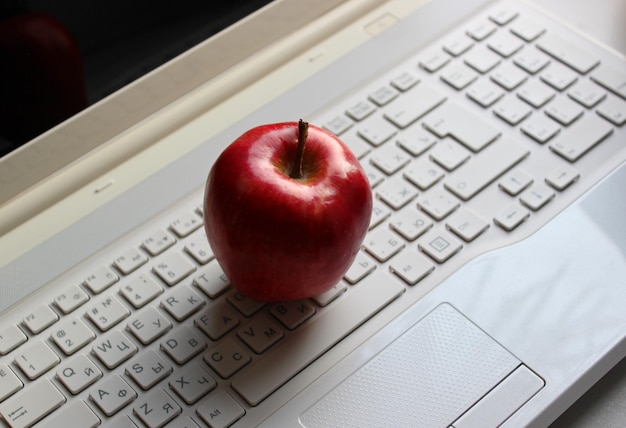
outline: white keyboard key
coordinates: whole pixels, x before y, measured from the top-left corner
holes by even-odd
[[[429,256],[438,263],[442,263],[446,261],[462,249],[463,245],[461,241],[446,230],[440,229],[436,229],[429,232],[419,240],[418,248]]]
[[[421,83],[409,92],[398,98],[388,105],[385,109],[384,117],[400,128],[405,128],[436,107],[446,100],[446,96],[426,83]]]
[[[541,144],[545,143],[555,136],[559,132],[561,128],[558,123],[557,123],[545,115],[540,113],[534,114],[520,126],[521,131]]]
[[[467,96],[484,108],[490,107],[504,95],[503,89],[488,80],[480,80],[470,87],[467,92]]]
[[[449,193],[442,189],[434,189],[434,190],[423,196],[418,201],[418,207],[436,220],[439,221],[451,214],[455,210],[460,206],[460,202],[453,196]]]
[[[623,126],[626,122],[626,102],[614,97],[610,97],[599,105],[597,109],[597,113],[604,118],[608,120],[617,126]]]
[[[476,21],[468,26],[467,32],[471,37],[478,41],[483,40],[489,36],[496,31],[497,27],[493,22],[486,20],[481,19]]]
[[[529,210],[523,207],[516,203],[510,204],[510,205],[498,212],[494,218],[494,222],[505,230],[507,231],[511,231],[517,227],[527,219],[530,215]]]
[[[444,41],[443,45],[443,49],[450,54],[454,56],[458,56],[464,53],[474,45],[473,40],[464,34],[459,34],[448,39]]]
[[[127,328],[139,341],[145,345],[147,345],[166,333],[172,326],[171,322],[164,317],[156,308],[149,307],[134,316],[127,324]]]
[[[387,141],[397,133],[396,128],[390,123],[381,117],[373,117],[359,125],[358,134],[368,142],[376,147],[379,146]]]
[[[56,353],[43,341],[35,340],[27,346],[22,347],[19,352],[15,354],[14,361],[16,364],[28,378],[32,380],[40,376],[56,365],[60,363],[60,359]]]
[[[580,178],[580,174],[578,170],[569,165],[563,165],[552,171],[546,176],[545,181],[551,186],[557,190],[562,191],[568,187]]]
[[[597,85],[585,80],[580,80],[568,91],[568,95],[573,99],[582,105],[587,108],[592,108],[598,103],[606,97],[606,92]]]
[[[585,115],[550,144],[549,148],[571,162],[573,162],[577,160],[592,148],[603,140],[614,131],[612,126],[606,121],[595,115]]]
[[[623,68],[616,68],[606,65],[602,65],[591,73],[591,79],[598,83],[607,89],[618,95],[624,99],[626,99],[626,72],[624,72]]]
[[[93,271],[94,272],[85,279],[84,284],[92,293],[97,294],[103,291],[118,281],[119,279],[118,275],[114,273],[111,269],[105,266],[103,266]]]
[[[69,392],[75,395],[82,391],[102,377],[102,372],[86,355],[80,354],[66,363],[57,370],[56,375],[63,385],[67,388]]]
[[[370,158],[370,162],[375,166],[388,175],[392,175],[398,171],[408,163],[410,162],[411,158],[405,151],[394,145],[387,145],[376,151]]]
[[[451,102],[447,102],[425,117],[423,123],[425,127],[439,137],[442,138],[449,136],[460,142],[471,150],[475,152],[479,151],[497,138],[501,134],[498,130],[471,111]]]
[[[489,223],[473,211],[469,209],[462,209],[449,218],[446,223],[447,228],[467,242],[471,242],[488,229]]]
[[[130,311],[114,296],[107,296],[100,299],[87,308],[86,314],[91,321],[102,331],[107,331],[125,318],[130,315]]]
[[[5,355],[16,348],[23,343],[27,341],[27,336],[15,325],[8,325],[0,329],[0,355]]]
[[[462,64],[452,64],[443,70],[440,77],[445,82],[457,90],[461,90],[465,88],[477,79],[478,75],[476,72],[467,66]]]
[[[583,108],[578,104],[567,98],[558,98],[548,105],[545,110],[546,114],[563,125],[567,126],[571,124],[583,114]]]
[[[183,364],[205,349],[206,345],[205,340],[188,327],[179,327],[161,341],[160,347],[178,364]]]
[[[341,281],[333,286],[333,287],[317,296],[314,296],[313,299],[319,306],[324,307],[332,302],[344,293],[347,289],[346,284]]]
[[[245,415],[245,411],[229,394],[224,391],[219,391],[202,402],[198,408],[197,413],[211,428],[224,428],[228,427]]]
[[[152,350],[146,350],[141,354],[134,358],[125,368],[125,373],[135,381],[143,390],[147,390],[166,377],[172,372],[172,367],[160,357],[157,353]]]
[[[273,305],[270,310],[270,313],[284,325],[288,329],[293,330],[297,328],[314,315],[315,315],[316,311],[312,304],[305,300],[299,301],[289,301]]]
[[[64,314],[68,314],[89,300],[89,296],[78,286],[74,285],[68,288],[63,292],[57,295],[54,299],[55,304]]]
[[[266,305],[266,303],[257,301],[246,296],[237,290],[233,288],[226,296],[227,300],[241,313],[245,316],[248,317],[252,316]]]
[[[406,289],[397,282],[389,280],[389,276],[381,271],[375,271],[347,293],[343,294],[325,309],[323,316],[313,318],[282,341],[281,346],[272,351],[264,358],[259,360],[233,379],[232,386],[250,405],[255,406],[349,333],[402,294]],[[346,317],[345,313],[351,313],[352,317]]]
[[[518,51],[523,47],[523,42],[519,38],[515,36],[510,33],[503,32],[499,32],[489,39],[488,43],[488,47],[503,57],[507,58],[509,57]]]
[[[79,317],[75,319],[67,319],[55,327],[50,336],[57,346],[67,355],[71,355],[80,349],[88,343],[95,339],[96,335]]]
[[[62,405],[66,400],[62,393],[58,390],[50,380],[45,379],[33,384],[17,395],[0,404],[0,414],[9,425],[13,428],[22,428],[31,426]]]
[[[419,187],[422,190],[426,190],[443,178],[445,174],[444,170],[427,158],[421,158],[411,162],[403,171],[403,176],[412,183]]]
[[[124,252],[114,259],[113,264],[122,274],[127,275],[135,270],[148,261],[148,258],[137,249],[135,248],[130,248]]]
[[[96,404],[105,415],[110,416],[116,413],[132,401],[137,398],[137,392],[125,382],[121,376],[115,374],[101,381],[89,394],[90,400]]]
[[[511,140],[503,139],[493,144],[478,155],[470,162],[446,180],[444,184],[447,189],[463,200],[467,201],[531,153],[527,148]]]
[[[207,351],[203,356],[204,361],[220,376],[225,379],[230,377],[236,372],[249,363],[251,360],[249,353],[240,345],[230,338],[226,338],[218,343],[217,345]]]
[[[423,234],[433,226],[433,221],[425,215],[413,209],[407,209],[395,215],[393,219],[390,222],[390,227],[406,239],[410,241],[413,241]]]
[[[510,195],[512,196],[516,196],[529,186],[533,182],[533,178],[526,172],[520,168],[516,168],[504,176],[500,182],[499,187]]]
[[[528,47],[524,49],[514,57],[513,62],[518,66],[523,69],[527,72],[531,74],[536,74],[544,68],[551,62],[548,56],[542,53],[542,52],[531,47]]]
[[[204,231],[200,231],[192,236],[185,244],[185,251],[193,257],[198,263],[202,264],[206,264],[214,258],[214,255],[206,236]]]
[[[349,129],[353,126],[354,122],[344,115],[338,115],[329,120],[323,123],[323,127],[332,133],[336,135],[340,135]]]
[[[372,272],[376,267],[376,262],[364,253],[361,251],[359,251],[354,261],[344,276],[345,280],[352,284],[355,284]]]
[[[205,369],[195,362],[191,362],[175,370],[173,374],[170,378],[169,385],[172,390],[188,404],[192,404],[196,402],[202,397],[215,388],[217,385],[216,381],[209,375]]]
[[[448,171],[452,171],[467,161],[470,157],[470,152],[459,144],[449,137],[446,137],[436,144],[436,146],[430,151],[430,158]]]
[[[23,387],[23,384],[16,374],[15,374],[7,364],[0,364],[0,402],[4,401],[8,397]]]
[[[364,246],[365,250],[379,261],[384,262],[388,260],[400,251],[404,246],[402,240],[395,235],[390,230],[381,228],[369,233],[365,239],[363,246]]]
[[[403,92],[407,91],[415,85],[420,82],[419,77],[415,74],[409,71],[405,71],[394,77],[391,81],[391,85],[395,88]]]
[[[529,116],[532,112],[532,108],[518,99],[517,98],[509,97],[500,102],[494,107],[493,112],[502,119],[512,126],[516,126]]]
[[[518,13],[514,10],[503,7],[494,11],[489,14],[489,19],[498,24],[502,26],[507,24],[511,21],[518,17]]]
[[[214,299],[225,291],[230,284],[230,281],[217,261],[212,261],[196,275],[194,277],[193,284],[205,293],[209,298]]]
[[[198,215],[193,212],[186,212],[181,214],[170,223],[170,227],[179,238],[182,238],[187,236],[202,226],[202,219]]]
[[[387,104],[397,97],[399,93],[392,87],[387,85],[383,85],[369,94],[369,99],[379,106],[382,106]]]
[[[394,259],[389,266],[391,271],[402,279],[409,285],[414,285],[434,270],[435,268],[434,264],[428,258],[412,249],[406,249],[395,258]]]
[[[164,291],[148,274],[141,274],[134,277],[127,282],[120,289],[120,294],[130,303],[136,308],[142,307]]]
[[[241,319],[237,312],[224,300],[222,299],[204,309],[194,320],[194,324],[213,340],[217,340],[236,327],[240,324]]]
[[[30,333],[36,334],[42,331],[54,323],[59,319],[58,315],[47,305],[43,305],[38,307],[32,312],[25,316],[23,320],[24,325],[32,332]]]
[[[519,68],[513,65],[506,63],[496,69],[491,75],[491,80],[495,82],[501,86],[505,89],[510,91],[514,89],[523,83],[527,79],[527,75]]]
[[[142,245],[147,252],[152,256],[156,256],[158,255],[175,244],[176,241],[172,235],[164,230],[159,229],[142,241]]]
[[[420,57],[419,64],[420,67],[431,73],[435,72],[440,69],[450,61],[450,56],[440,49],[433,49]]]
[[[170,252],[162,258],[153,266],[153,270],[167,285],[172,286],[178,283],[190,274],[195,271],[196,267],[186,258],[180,252]]]
[[[183,321],[201,308],[206,303],[204,299],[187,285],[181,285],[161,301],[161,306],[178,321]]]
[[[541,73],[540,78],[545,82],[557,90],[562,91],[577,81],[578,75],[573,71],[557,63],[553,63]]]
[[[372,151],[372,145],[368,144],[359,136],[354,132],[349,132],[341,136],[341,140],[345,143],[358,159],[361,159]]]
[[[371,188],[374,188],[385,180],[385,175],[380,170],[369,163],[362,164],[364,170],[366,174]]]
[[[542,25],[535,21],[530,19],[525,19],[522,17],[516,21],[510,26],[510,31],[514,34],[527,42],[531,42],[545,32],[545,29]]]
[[[239,329],[237,333],[237,336],[256,353],[260,354],[264,352],[279,341],[284,338],[284,333],[280,327],[274,322],[263,315],[256,317],[245,326]]]
[[[376,195],[393,209],[398,210],[414,199],[419,194],[416,188],[400,176],[394,177],[387,180],[376,189]]]
[[[188,416],[183,416],[185,417],[179,417],[167,425],[167,428],[200,428],[197,424],[197,423]]]
[[[377,200],[374,200],[373,204],[371,220],[370,219],[369,230],[371,230],[386,220],[391,214],[391,210],[381,202]]]
[[[554,97],[555,93],[550,87],[538,80],[531,80],[524,85],[518,90],[517,95],[523,100],[535,108],[540,108]]]
[[[179,415],[182,411],[181,407],[162,389],[157,389],[143,396],[137,401],[133,407],[133,411],[148,428],[160,428]]]
[[[103,338],[99,338],[93,346],[92,351],[107,368],[112,369],[118,366],[137,352],[137,348],[122,332],[115,330]]]
[[[523,204],[532,210],[537,211],[544,206],[556,196],[554,190],[543,183],[538,183],[534,184],[527,190],[521,195],[520,200]]]
[[[500,57],[496,53],[481,46],[477,46],[467,53],[463,58],[464,62],[475,70],[482,74],[486,73],[500,63]]]
[[[38,427],[39,428],[50,427],[48,428],[69,427],[94,428],[101,424],[101,420],[89,407],[84,401],[80,400],[79,401],[75,401],[61,408],[48,418],[43,421]]]
[[[538,40],[537,45],[540,49],[547,53],[551,56],[569,66],[580,73],[585,74],[595,67],[600,61],[596,56],[584,50],[568,41],[553,33],[547,33]]]
[[[346,114],[356,121],[360,121],[364,119],[370,115],[376,110],[376,106],[372,103],[366,100],[364,101],[360,101],[356,103],[347,108]]]

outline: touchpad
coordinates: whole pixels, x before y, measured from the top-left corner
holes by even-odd
[[[312,406],[300,416],[300,423],[306,428],[337,426],[347,427],[384,426],[407,426],[448,427],[492,390],[519,367],[524,367],[519,360],[449,304],[441,304]],[[524,392],[524,402],[537,391],[536,386],[533,393]]]

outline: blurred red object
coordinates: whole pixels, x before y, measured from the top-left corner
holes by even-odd
[[[33,138],[85,108],[87,104],[82,58],[77,44],[64,25],[51,16],[40,13],[25,13],[0,20],[0,136],[12,142],[17,146]]]

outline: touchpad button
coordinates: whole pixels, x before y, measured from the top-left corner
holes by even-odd
[[[300,423],[306,428],[335,426],[360,427],[373,425],[414,426],[448,426],[521,364],[519,360],[449,304],[441,304],[312,406],[300,416]]]

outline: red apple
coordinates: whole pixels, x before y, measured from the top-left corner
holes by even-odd
[[[351,265],[367,232],[372,210],[372,195],[367,177],[354,154],[334,135],[320,128],[301,121],[263,125],[247,131],[224,150],[211,169],[205,186],[204,209],[205,229],[209,242],[218,261],[233,286],[245,295],[258,301],[284,301],[316,296],[336,285]]]

